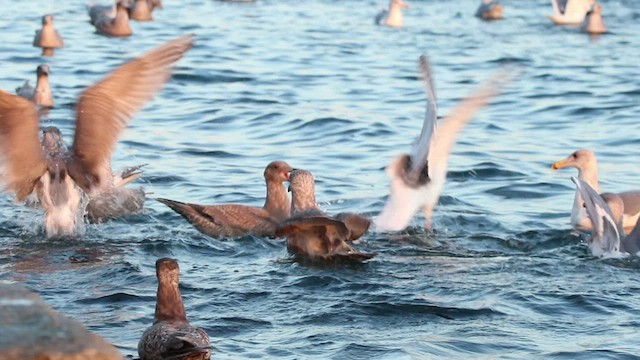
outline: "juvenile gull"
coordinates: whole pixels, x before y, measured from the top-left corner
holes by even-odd
[[[621,224],[622,214],[624,210],[624,204],[621,198],[616,194],[605,194],[599,195],[587,182],[572,176],[572,180],[576,185],[577,189],[584,201],[584,207],[590,220],[593,225],[591,233],[591,237],[588,241],[588,245],[592,255],[597,257],[608,256],[615,256],[621,253],[627,253],[633,255],[637,255],[640,250],[640,221],[638,221],[629,235],[625,237]]]
[[[123,0],[118,0],[116,3],[115,15],[114,17],[112,8],[106,8],[102,5],[94,5],[89,8],[89,14],[91,22],[99,33],[112,37],[126,37],[132,35],[132,30],[129,21],[128,9]]]
[[[209,360],[211,353],[211,347],[208,334],[201,328],[190,325],[187,317],[179,287],[179,265],[175,259],[163,258],[156,261],[156,273],[158,281],[157,298],[153,325],[145,330],[138,344],[138,354],[142,360],[186,359],[191,360]]]
[[[554,14],[547,17],[557,25],[578,25],[582,23],[587,13],[590,9],[595,0],[551,0],[554,12]]]
[[[129,4],[128,13],[130,19],[138,21],[149,21],[153,20],[152,13],[155,8],[163,9],[161,0],[133,0],[133,2]]]
[[[22,201],[35,190],[45,214],[45,229],[48,237],[70,235],[82,228],[82,217],[86,203],[83,199],[114,191],[114,183],[110,165],[111,156],[120,135],[134,114],[159,90],[170,77],[173,64],[192,46],[192,36],[188,35],[174,40],[122,65],[113,71],[105,78],[84,91],[78,100],[76,108],[76,128],[72,148],[68,151],[58,128],[52,127],[44,128],[42,142],[39,138],[39,123],[35,108],[32,103],[23,98],[0,91],[0,154],[2,158],[2,180],[8,190],[14,192],[18,201]]]
[[[30,85],[28,79],[23,86],[16,88],[16,94],[34,102],[36,105],[50,108],[54,106],[49,81],[50,70],[48,65],[42,64],[38,66],[36,71],[37,77],[36,85],[35,89]]]
[[[427,58],[423,55],[419,60],[419,67],[426,90],[427,96],[427,109],[421,133],[415,144],[411,155],[405,154],[399,156],[392,160],[386,170],[390,180],[390,194],[384,208],[375,221],[375,230],[380,231],[397,231],[405,229],[419,208],[423,208],[426,228],[430,228],[432,213],[437,203],[446,179],[448,157],[455,142],[456,136],[468,121],[496,95],[499,91],[511,78],[511,74],[504,70],[497,73],[488,81],[453,109],[449,115],[441,121],[439,128],[436,132],[437,109],[431,74]]]
[[[60,48],[64,47],[64,43],[62,37],[54,27],[53,16],[51,15],[44,15],[42,18],[42,26],[41,30],[36,30],[35,35],[33,42],[33,47],[39,47],[43,48],[42,56],[54,56],[54,48]]]
[[[596,157],[593,151],[582,149],[576,151],[563,160],[556,162],[552,164],[552,169],[556,170],[568,167],[573,167],[578,169],[578,178],[591,186],[596,192],[600,193]],[[640,216],[640,191],[628,191],[617,194],[624,203],[624,210],[622,222],[623,227],[627,233],[632,230]],[[575,196],[571,216],[571,224],[574,229],[581,231],[592,231],[592,223],[583,206],[583,199],[579,190],[577,190]]]
[[[475,16],[480,18],[484,20],[497,20],[503,18],[503,6],[496,0],[481,0],[481,3],[478,8],[476,12]]]
[[[291,174],[289,188],[292,194],[291,211],[292,217],[277,225],[276,236],[285,236],[287,240],[287,248],[289,252],[301,260],[322,261],[363,261],[371,258],[375,255],[355,252],[346,242],[354,239],[354,235],[343,221],[329,217],[318,208],[315,200],[314,179],[310,172],[302,170],[294,170]],[[363,233],[362,229],[358,227],[358,231]]]
[[[258,236],[274,237],[277,223],[289,217],[290,203],[283,182],[288,181],[289,173],[293,170],[290,165],[283,161],[273,161],[265,168],[264,175],[267,190],[264,206],[260,208],[234,204],[218,205],[200,205],[180,202],[161,198],[156,199],[181,215],[199,231],[214,238],[225,237],[239,237],[252,233]]]
[[[597,35],[602,34],[607,32],[607,28],[604,24],[602,16],[602,8],[600,4],[594,3],[591,10],[587,13],[581,27],[582,31],[592,35]]]
[[[402,27],[404,23],[403,18],[402,10],[410,7],[402,0],[390,0],[388,10],[384,9],[377,14],[375,18],[375,24],[379,25],[383,25],[393,27]]]

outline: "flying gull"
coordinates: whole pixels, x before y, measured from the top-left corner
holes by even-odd
[[[424,214],[426,227],[430,229],[432,213],[437,203],[446,179],[448,157],[454,144],[457,135],[468,121],[496,95],[499,91],[511,78],[511,73],[505,70],[500,71],[471,95],[465,99],[444,119],[440,123],[439,127],[436,132],[437,109],[431,73],[427,58],[423,55],[419,60],[419,67],[426,90],[427,96],[427,110],[420,136],[415,144],[411,155],[405,154],[399,156],[392,160],[386,170],[390,180],[390,194],[384,208],[375,221],[375,230],[380,231],[397,231],[405,229],[416,212],[422,207]]]

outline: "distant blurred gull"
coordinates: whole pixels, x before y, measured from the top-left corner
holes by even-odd
[[[478,8],[476,12],[475,16],[480,18],[484,20],[497,20],[503,18],[503,6],[496,0],[481,0],[481,3]]]
[[[356,252],[348,245],[347,241],[355,240],[357,234],[353,234],[346,223],[336,218],[329,217],[317,207],[315,199],[314,179],[310,172],[302,170],[295,170],[291,173],[290,184],[290,190],[292,194],[291,211],[292,217],[277,225],[276,236],[285,236],[287,240],[287,248],[289,252],[302,260],[343,261],[363,261],[371,258],[375,255]],[[361,235],[367,230],[359,225],[356,231]],[[362,216],[358,222],[362,224]],[[368,229],[368,222],[365,227]]]
[[[156,261],[156,274],[158,281],[156,304],[153,325],[145,330],[138,344],[138,353],[141,360],[167,360],[171,359],[206,360],[210,359],[211,347],[208,334],[201,328],[189,324],[179,288],[179,265],[175,259],[163,258]]]
[[[115,15],[113,13],[113,8],[100,5],[94,5],[89,8],[90,21],[95,27],[98,32],[104,35],[115,37],[126,37],[132,35],[132,30],[129,21],[128,9],[123,0],[119,0],[116,2]]]
[[[600,192],[597,168],[597,163],[595,154],[589,150],[582,149],[576,151],[563,160],[554,163],[551,167],[555,170],[561,169],[567,167],[573,167],[578,169],[578,178],[591,186],[597,193]],[[624,203],[624,210],[622,224],[624,229],[628,232],[634,227],[640,215],[640,191],[628,191],[617,194]],[[592,231],[592,225],[591,221],[582,205],[583,201],[580,191],[576,191],[571,216],[571,224],[576,230],[583,231]]]
[[[115,187],[110,165],[111,156],[119,136],[133,116],[159,90],[170,77],[173,64],[192,46],[192,36],[188,35],[169,42],[141,56],[122,65],[113,71],[105,78],[84,91],[78,100],[76,108],[76,128],[72,149],[67,151],[59,129],[52,127],[44,128],[41,142],[38,135],[39,123],[35,108],[31,102],[19,97],[0,91],[0,153],[2,161],[2,181],[10,191],[14,192],[18,201],[22,201],[35,190],[40,204],[45,212],[45,229],[48,237],[70,235],[81,229],[86,195],[90,198],[119,189]]]
[[[273,161],[265,169],[264,174],[267,190],[265,202],[263,208],[257,208],[236,204],[214,205],[200,205],[180,202],[161,198],[156,199],[181,215],[199,231],[214,238],[225,237],[238,237],[252,233],[259,236],[274,236],[277,224],[289,216],[290,208],[289,198],[282,182],[289,180],[289,173],[293,170],[290,165],[283,161]]]
[[[578,25],[582,23],[587,13],[590,9],[595,0],[551,0],[554,12],[554,14],[548,16],[551,21],[559,25]]]
[[[64,47],[64,43],[62,37],[54,27],[53,16],[51,15],[44,15],[42,18],[42,26],[41,30],[36,30],[35,35],[33,42],[33,47],[39,47],[43,48],[42,56],[54,56],[54,48],[60,48]]]
[[[607,29],[604,23],[602,16],[602,8],[600,4],[594,3],[591,10],[587,13],[585,18],[582,24],[581,30],[589,34],[593,35],[597,35],[602,34],[607,32]]]
[[[584,208],[590,220],[593,225],[591,233],[591,237],[588,241],[589,248],[593,256],[599,257],[606,256],[615,256],[621,253],[627,253],[633,255],[637,255],[640,250],[640,221],[636,223],[632,231],[629,236],[625,236],[621,226],[621,220],[624,209],[624,204],[620,196],[613,194],[604,194],[600,195],[586,182],[578,178],[572,177],[572,181],[576,184],[577,189],[584,201]]]
[[[390,0],[389,6],[389,10],[383,9],[377,14],[375,18],[375,24],[388,26],[393,27],[402,27],[404,23],[403,18],[402,10],[410,7],[402,0]]]
[[[128,13],[130,19],[138,21],[149,21],[153,20],[152,13],[155,8],[163,9],[161,0],[134,0],[129,4]]]
[[[500,71],[470,96],[463,100],[441,123],[440,127],[436,132],[437,109],[431,74],[427,59],[424,55],[419,58],[419,67],[427,94],[427,110],[420,137],[415,144],[411,155],[404,154],[397,157],[389,164],[386,171],[390,179],[390,195],[384,208],[375,221],[375,228],[379,231],[399,231],[407,227],[410,221],[418,209],[423,208],[426,228],[430,228],[432,213],[437,203],[446,179],[448,157],[452,149],[457,134],[476,113],[488,103],[511,78],[511,74],[505,71]]]
[[[53,107],[54,103],[52,98],[49,80],[50,69],[48,65],[43,64],[38,66],[36,71],[37,77],[36,85],[35,89],[30,85],[28,79],[23,86],[16,88],[16,94],[30,100],[39,106],[46,107]]]

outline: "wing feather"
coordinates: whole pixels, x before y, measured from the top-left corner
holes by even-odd
[[[0,144],[2,172],[2,181],[9,191],[15,192],[18,201],[23,201],[33,190],[38,180],[46,170],[46,164],[39,137],[39,122],[35,104],[25,99],[0,90]]]
[[[458,104],[440,124],[438,131],[434,134],[429,155],[429,177],[442,177],[446,176],[448,157],[456,140],[456,136],[470,119],[480,110],[487,105],[490,100],[498,94],[501,90],[514,76],[515,72],[513,66],[508,66],[497,71],[475,91],[469,96]]]
[[[104,79],[84,91],[79,100],[76,111],[76,129],[73,146],[73,164],[69,167],[73,177],[85,191],[89,192],[93,186],[103,187],[110,185],[110,160],[119,136],[136,112],[160,90],[171,75],[172,66],[192,45],[192,35],[187,35],[169,42],[119,67]]]
[[[413,178],[418,179],[424,168],[427,163],[433,135],[436,130],[437,114],[437,108],[435,94],[430,67],[428,59],[425,55],[421,55],[419,59],[419,70],[425,87],[427,100],[426,113],[421,133],[416,143],[412,152],[410,173],[408,174],[409,178]]]

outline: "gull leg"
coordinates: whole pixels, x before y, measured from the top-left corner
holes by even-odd
[[[432,230],[431,223],[432,213],[432,209],[426,207],[422,210],[424,210],[425,224],[425,228],[428,230]]]

